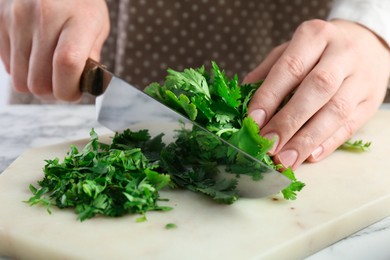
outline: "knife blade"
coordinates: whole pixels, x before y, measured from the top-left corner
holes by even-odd
[[[249,176],[244,174],[238,175],[222,172],[220,177],[225,178],[238,178],[237,190],[238,189],[241,197],[258,198],[276,194],[289,185],[291,181],[279,172],[271,168],[259,160],[255,158],[216,135],[212,133],[203,127],[150,96],[144,92],[119,78],[107,70],[105,66],[91,59],[88,59],[81,77],[80,84],[80,90],[96,96],[96,115],[98,122],[113,131],[120,131],[128,128],[135,129],[133,128],[148,129],[152,134],[154,130],[156,134],[164,132],[165,137],[168,141],[173,139],[175,131],[183,127],[183,122],[186,127],[195,127],[211,136],[241,155],[260,166],[264,171],[260,180],[255,181]]]

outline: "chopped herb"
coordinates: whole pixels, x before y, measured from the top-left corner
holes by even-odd
[[[80,151],[73,145],[62,163],[57,159],[47,160],[43,170],[45,175],[43,179],[38,182],[39,188],[30,185],[30,189],[33,195],[27,202],[31,205],[42,204],[49,209],[52,204],[60,208],[74,208],[81,221],[88,219],[98,214],[115,217],[121,216],[125,214],[133,214],[137,213],[142,215],[137,222],[146,220],[145,212],[152,210],[168,211],[172,208],[158,205],[160,199],[159,191],[170,183],[170,176],[156,171],[159,166],[156,162],[149,160],[137,146],[141,146],[145,152],[153,157],[156,151],[163,147],[160,135],[152,140],[147,131],[133,132],[128,130],[121,134],[116,134],[111,145],[102,144],[98,140],[98,136],[92,128],[90,135],[91,141]]]
[[[168,229],[173,229],[177,228],[177,225],[173,223],[169,223],[165,225],[165,228]]]

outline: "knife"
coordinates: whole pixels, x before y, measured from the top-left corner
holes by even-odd
[[[96,96],[96,115],[98,122],[113,131],[120,131],[129,128],[134,131],[135,130],[148,129],[152,135],[155,130],[157,135],[163,131],[166,140],[172,140],[176,129],[181,129],[183,124],[189,127],[195,127],[218,139],[224,144],[257,164],[267,171],[262,173],[263,178],[255,182],[249,175],[238,175],[227,173],[222,173],[222,178],[238,178],[238,182],[237,189],[239,190],[240,196],[254,198],[258,198],[276,194],[289,185],[291,181],[279,172],[271,168],[262,162],[229,143],[183,115],[175,111],[164,104],[116,76],[107,70],[105,66],[91,59],[88,59],[81,77],[80,84],[80,90]]]

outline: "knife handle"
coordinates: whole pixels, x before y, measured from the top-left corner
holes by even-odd
[[[81,77],[80,82],[80,92],[86,92],[95,96],[98,96],[104,93],[104,92],[112,78],[113,75],[107,70],[105,66],[100,63],[88,58]]]

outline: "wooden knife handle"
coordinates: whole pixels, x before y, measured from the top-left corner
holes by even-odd
[[[96,96],[103,94],[112,78],[113,74],[108,71],[105,66],[89,58],[88,58],[81,77],[80,82],[80,88],[81,92],[86,92]]]

